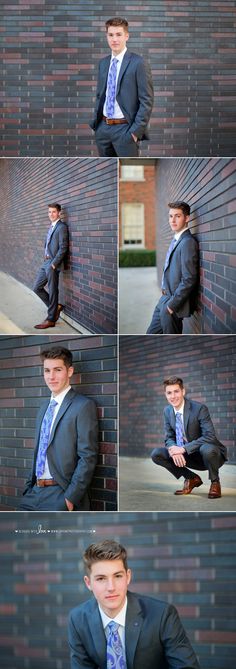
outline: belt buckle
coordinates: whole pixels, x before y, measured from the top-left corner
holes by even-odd
[[[105,120],[105,121],[107,125],[110,125],[110,120],[107,116]]]

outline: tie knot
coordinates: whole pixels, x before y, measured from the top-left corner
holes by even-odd
[[[57,404],[58,404],[56,400],[52,399],[50,402],[50,408],[55,408]]]
[[[108,625],[109,631],[111,633],[116,633],[118,629],[119,625],[115,621],[111,621]]]

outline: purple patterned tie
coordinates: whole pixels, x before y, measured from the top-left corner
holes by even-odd
[[[48,230],[46,242],[45,247],[45,255],[49,255],[48,245],[50,241],[53,231],[55,226],[53,226],[51,225]]]
[[[108,117],[112,118],[114,114],[116,94],[116,83],[117,69],[118,59],[114,58],[112,61],[109,71],[108,78],[107,88],[106,111]]]
[[[49,442],[50,432],[51,427],[53,419],[55,409],[58,403],[53,399],[52,399],[49,404],[43,418],[41,426],[40,435],[39,445],[36,464],[36,475],[38,479],[43,475],[45,466],[46,454]]]
[[[112,620],[107,627],[109,631],[107,641],[107,669],[127,669],[125,654],[118,631],[119,625]]]
[[[179,446],[183,446],[184,444],[184,431],[182,419],[182,416],[180,412],[176,412],[176,445]]]
[[[162,288],[164,288],[164,273],[168,266],[169,262],[170,256],[173,250],[174,249],[177,242],[178,241],[174,238],[173,238],[168,249],[165,260],[164,268],[162,278]]]

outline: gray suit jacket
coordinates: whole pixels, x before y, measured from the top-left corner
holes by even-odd
[[[164,284],[163,286],[170,298],[167,304],[176,314],[180,318],[188,317],[193,313],[196,305],[196,295],[198,286],[199,274],[199,266],[198,243],[196,239],[187,228],[180,237],[170,256],[168,265],[164,273]]]
[[[186,398],[184,406],[184,427],[187,440],[184,446],[188,454],[198,451],[203,444],[214,444],[219,450],[225,461],[227,458],[227,448],[217,439],[207,406],[198,402]],[[164,411],[165,443],[166,447],[168,448],[176,444],[176,434],[175,429],[176,421],[174,409],[169,404]]]
[[[70,388],[63,401],[57,415],[51,431],[49,445],[47,451],[48,462],[50,471],[53,477],[65,492],[65,497],[81,510],[90,509],[88,491],[97,461],[98,444],[97,425],[97,412],[95,403],[90,399],[82,395],[77,394],[74,390]],[[48,398],[42,405],[37,416],[36,427],[36,444],[31,475],[27,482],[24,494],[33,487],[36,481],[35,471],[42,419],[49,403]]]
[[[147,127],[151,115],[153,104],[153,88],[151,72],[149,65],[145,63],[142,57],[134,53],[126,51],[121,66],[117,86],[117,92],[116,99],[130,127],[130,133],[134,133],[140,140],[149,138]],[[102,119],[103,111],[103,107],[105,100],[108,73],[111,57],[107,56],[99,62],[99,67],[96,100],[95,113],[94,117],[89,126],[94,130]]]
[[[187,637],[180,621],[175,607],[159,600],[127,592],[128,601],[125,628],[125,637],[127,669],[187,669],[200,669],[194,652]],[[71,654],[71,669],[107,669],[106,658],[106,639],[97,602],[93,597],[92,599],[73,609],[70,614],[69,621],[69,642]]]
[[[63,269],[64,265],[65,257],[68,252],[69,244],[68,228],[66,224],[60,220],[59,220],[55,226],[48,245],[48,253],[51,259],[51,263],[55,265],[57,270]],[[46,239],[45,241],[45,248],[46,246]]]

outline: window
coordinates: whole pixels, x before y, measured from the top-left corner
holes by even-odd
[[[121,168],[121,179],[125,181],[143,181],[144,179],[144,166],[142,165],[122,165]]]
[[[132,248],[145,248],[144,225],[144,203],[122,203],[122,247],[131,249]]]

